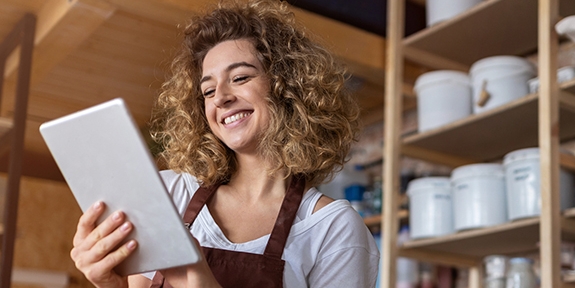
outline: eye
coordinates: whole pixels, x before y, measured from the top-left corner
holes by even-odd
[[[250,77],[251,76],[243,75],[241,76],[237,76],[232,79],[233,82],[235,83],[239,83],[247,81]]]
[[[208,98],[213,96],[215,92],[215,89],[213,89],[209,88],[209,89],[204,90],[202,93],[205,98]]]

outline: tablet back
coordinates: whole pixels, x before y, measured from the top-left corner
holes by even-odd
[[[86,211],[95,201],[103,201],[107,207],[105,215],[101,217],[100,221],[115,211],[120,210],[124,211],[128,220],[134,224],[134,229],[127,239],[137,239],[138,249],[116,268],[117,273],[125,275],[173,267],[197,262],[201,258],[199,250],[184,225],[160,177],[152,157],[123,100],[118,98],[40,125],[40,131],[46,143],[82,210]]]

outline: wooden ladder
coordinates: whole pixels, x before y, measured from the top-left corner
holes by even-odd
[[[19,47],[19,65],[16,83],[14,106],[14,113],[10,120],[0,122],[0,154],[9,152],[8,161],[8,178],[4,205],[2,245],[0,252],[0,288],[9,288],[11,281],[16,230],[17,215],[20,181],[21,176],[25,129],[32,60],[32,53],[34,46],[34,42],[36,22],[36,16],[27,13],[15,26],[5,39],[0,44],[0,99],[1,101],[5,77],[6,63],[11,54]]]

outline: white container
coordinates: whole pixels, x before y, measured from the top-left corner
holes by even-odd
[[[509,219],[512,220],[540,215],[541,204],[540,189],[540,165],[539,148],[528,148],[512,151],[504,156],[504,164],[506,176],[507,198]],[[562,210],[575,206],[575,176],[563,169],[560,169],[560,181],[559,185],[560,191],[560,205]]]
[[[575,42],[575,15],[573,15],[564,18],[555,25],[555,29],[558,34],[567,36],[571,41]]]
[[[426,0],[426,9],[427,25],[431,26],[445,20],[447,20],[463,12],[481,2],[483,0]]]
[[[488,255],[483,260],[484,264],[485,278],[486,280],[493,279],[504,279],[506,275],[508,267],[508,257],[501,255]]]
[[[396,264],[396,288],[413,288],[417,287],[419,275],[419,264],[416,260],[409,258],[401,257],[397,257]],[[410,232],[408,226],[403,226],[398,234],[397,240],[397,244],[401,246],[404,243],[410,240]]]
[[[509,261],[510,267],[506,279],[506,288],[537,288],[538,286],[537,279],[532,266],[532,261],[527,258],[513,258]]]
[[[473,103],[473,113],[479,113],[494,108],[529,94],[528,81],[536,76],[536,69],[529,61],[523,58],[514,56],[494,56],[479,60],[472,65],[470,69],[470,75],[472,83]],[[486,101],[482,98],[483,91],[487,92],[488,97]]]
[[[501,164],[480,163],[462,166],[454,169],[451,175],[454,216],[454,229],[458,231],[482,227],[486,227],[503,223],[507,221],[505,182],[503,168]]]
[[[414,87],[417,96],[418,106],[418,130],[421,132],[433,129],[470,115],[472,107],[472,95],[470,79],[467,74],[458,71],[444,70],[440,70],[422,74],[416,81]]]
[[[557,72],[557,83],[563,83],[575,78],[575,67],[571,66],[564,66],[566,67],[559,68]],[[533,78],[528,81],[529,91],[530,93],[534,93],[538,92],[540,84],[539,82],[539,78],[537,77]]]
[[[453,233],[452,214],[452,202],[449,177],[427,177],[416,179],[409,182],[407,192],[409,198],[410,212],[409,217],[411,237],[413,239],[433,237]]]

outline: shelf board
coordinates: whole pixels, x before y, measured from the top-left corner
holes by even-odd
[[[488,255],[495,254],[516,254],[536,250],[538,246],[539,238],[539,217],[533,217],[509,222],[494,226],[463,231],[443,236],[432,238],[414,240],[404,243],[401,249],[408,252],[413,251],[421,251],[454,255],[475,259],[480,259]],[[575,235],[572,231],[564,230],[562,234],[562,239],[570,241],[575,240]],[[575,218],[575,208],[571,208],[563,212],[563,218]]]
[[[570,209],[566,209],[563,213],[564,217],[567,218],[575,218],[575,208],[568,208]]]
[[[379,215],[374,215],[367,217],[364,218],[364,223],[368,226],[376,226],[381,224],[382,218],[382,214],[377,214]],[[409,211],[404,209],[400,210],[398,213],[397,219],[400,220],[407,219],[409,215]]]
[[[575,273],[570,273],[572,274],[567,274],[563,276],[563,281],[566,283],[575,283]]]
[[[538,146],[538,94],[531,94],[524,97],[482,113],[472,115],[468,117],[429,131],[408,136],[403,139],[403,145],[416,147],[472,160],[476,162],[488,161],[501,158],[507,153],[517,149]],[[571,91],[575,92],[575,80],[561,84],[560,107],[560,139],[563,141],[575,138],[575,95],[571,94]]]
[[[464,231],[439,237],[411,241],[404,243],[402,249],[422,249],[427,251],[440,252],[477,258],[492,254],[509,254],[532,250],[537,248],[537,244],[539,237],[539,218],[535,217],[506,223],[491,227]]]
[[[467,66],[471,65],[476,61],[483,58],[496,55],[522,55],[535,51],[537,46],[537,16],[538,0],[490,0],[484,1],[451,19],[437,24],[412,35],[403,41],[404,45],[415,49],[422,50]],[[575,0],[560,0],[560,15],[565,16],[575,14]]]

